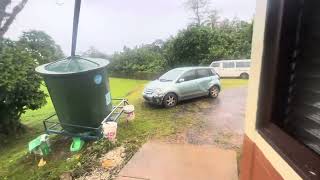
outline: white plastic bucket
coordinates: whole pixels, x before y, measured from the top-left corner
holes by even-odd
[[[132,121],[135,117],[134,110],[134,106],[132,105],[127,105],[123,107],[124,113],[127,114],[127,121]]]
[[[106,122],[105,124],[104,122],[102,126],[103,132],[104,137],[108,139],[109,141],[114,142],[116,141],[117,127],[117,123],[115,122]]]
[[[128,114],[134,112],[134,106],[132,105],[127,105],[123,107],[124,113]]]

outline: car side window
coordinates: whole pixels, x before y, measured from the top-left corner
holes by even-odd
[[[186,72],[185,72],[181,77],[180,79],[184,79],[184,81],[188,81],[193,80],[197,78],[196,73],[196,71],[194,70],[190,70]]]
[[[211,65],[211,67],[220,67],[220,63],[216,63],[218,62],[214,63],[214,61]]]
[[[198,69],[197,72],[198,78],[209,77],[210,75],[210,71],[212,75],[212,72],[208,69]]]
[[[223,68],[234,68],[235,67],[235,63],[233,62],[223,62]]]

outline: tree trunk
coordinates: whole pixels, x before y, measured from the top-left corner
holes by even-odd
[[[11,0],[1,0],[0,2],[0,26],[1,28],[1,24],[4,24],[2,23],[1,22],[3,22],[3,19],[9,15],[6,13],[6,8],[11,2]]]
[[[199,6],[197,3],[196,7],[196,11],[195,12],[196,16],[197,26],[200,26],[201,25],[201,21],[200,14]]]
[[[4,35],[8,30],[10,26],[13,22],[19,12],[23,9],[26,4],[28,0],[21,0],[21,2],[15,6],[10,14],[6,13],[6,8],[11,2],[11,0],[1,0],[0,9],[0,39],[3,38]]]

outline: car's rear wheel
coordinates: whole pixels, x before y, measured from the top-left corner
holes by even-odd
[[[245,73],[241,73],[240,76],[241,79],[249,79],[249,74]]]
[[[220,90],[221,89],[217,86],[212,86],[209,90],[209,97],[213,98],[217,98],[219,94]]]
[[[178,101],[178,100],[177,96],[173,93],[169,93],[166,95],[165,96],[163,100],[163,104],[166,108],[170,108],[176,106],[176,105]]]

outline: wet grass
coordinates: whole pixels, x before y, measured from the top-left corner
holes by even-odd
[[[222,89],[222,90],[225,89],[238,87],[245,86],[248,84],[248,80],[240,79],[221,79]]]
[[[48,163],[48,166],[38,169],[34,162],[32,158],[27,157],[28,154],[27,147],[28,142],[39,135],[43,133],[43,129],[42,120],[51,115],[55,113],[53,105],[51,100],[49,96],[47,98],[47,104],[40,109],[34,111],[30,110],[25,113],[22,117],[22,122],[27,128],[27,132],[21,136],[11,138],[6,140],[6,143],[0,146],[0,179],[4,178],[15,179],[42,179],[39,177],[53,177],[52,179],[65,170],[71,169],[68,167],[73,165],[73,161],[69,161],[66,163],[64,163],[65,159],[59,160],[52,162]],[[110,78],[111,93],[114,98],[118,98],[127,96],[130,92],[139,87],[143,86],[147,81],[135,80],[124,79],[116,78]],[[69,152],[69,146],[72,140],[68,139],[65,147],[59,149],[62,151],[66,151]],[[48,93],[46,87],[42,86],[42,90]],[[31,162],[23,162],[28,160]],[[56,170],[50,170],[51,168]]]
[[[141,145],[149,139],[172,135],[176,133],[182,129],[192,125],[192,122],[195,118],[191,109],[185,116],[181,116],[181,110],[184,105],[169,109],[151,106],[143,102],[141,95],[144,85],[147,81],[114,78],[110,78],[111,93],[113,98],[122,97],[127,97],[130,103],[135,104],[136,118],[133,122],[126,124],[124,120],[119,122],[117,137],[118,141],[117,144],[113,145],[104,140],[88,143],[84,149],[79,154],[73,154],[69,153],[69,146],[72,140],[55,136],[53,139],[53,145],[54,149],[52,155],[47,158],[47,163],[44,167],[38,168],[37,163],[39,159],[35,159],[35,157],[28,154],[27,149],[27,143],[34,138],[43,132],[42,120],[46,117],[54,113],[54,109],[49,97],[47,105],[36,111],[27,111],[22,118],[22,122],[28,127],[28,131],[22,136],[8,139],[6,144],[0,146],[0,179],[58,179],[60,174],[67,171],[73,172],[73,175],[78,176],[85,172],[89,171],[95,166],[99,165],[97,160],[100,155],[121,144],[125,145],[127,153],[127,159],[128,161]],[[246,86],[247,80],[222,79],[222,85],[223,89],[242,86]],[[205,102],[200,106],[207,106],[211,105]],[[42,89],[46,92],[46,87]]]

